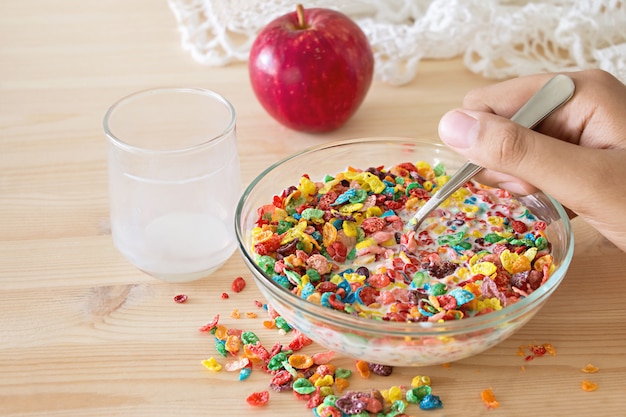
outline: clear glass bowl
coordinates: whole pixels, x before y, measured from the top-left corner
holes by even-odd
[[[450,175],[465,162],[447,147],[427,141],[403,138],[363,138],[325,144],[305,150],[276,163],[265,170],[247,187],[238,204],[235,223],[240,252],[262,293],[279,314],[294,327],[324,347],[357,358],[376,363],[401,366],[426,366],[456,361],[482,352],[507,338],[532,318],[563,280],[573,255],[573,237],[568,217],[562,206],[550,197],[541,192],[518,199],[548,224],[546,235],[551,244],[556,269],[547,281],[527,297],[498,311],[454,321],[404,323],[372,320],[351,315],[309,302],[289,292],[269,278],[255,263],[250,241],[250,233],[257,219],[257,208],[271,202],[274,195],[279,195],[283,189],[298,183],[301,175],[307,173],[313,181],[322,180],[325,175],[344,171],[348,165],[360,168],[383,165],[387,167],[403,162],[428,161],[432,166],[442,161]]]

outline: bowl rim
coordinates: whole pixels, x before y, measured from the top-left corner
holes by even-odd
[[[440,336],[444,333],[476,331],[495,326],[500,322],[509,321],[524,314],[535,302],[538,308],[543,304],[541,300],[552,293],[562,282],[573,257],[574,249],[574,238],[569,217],[561,204],[549,195],[540,191],[533,194],[545,196],[546,200],[553,206],[563,224],[566,237],[564,256],[557,268],[545,283],[526,297],[496,312],[461,319],[438,322],[397,322],[378,320],[356,316],[311,302],[288,291],[279,285],[258,266],[246,245],[246,238],[243,233],[241,219],[248,198],[255,188],[267,175],[288,162],[312,153],[319,152],[334,148],[366,143],[370,144],[395,142],[431,147],[438,150],[455,153],[442,143],[414,138],[391,136],[393,137],[372,137],[356,138],[332,141],[308,147],[279,160],[268,167],[255,177],[245,189],[238,202],[235,215],[235,229],[239,249],[244,261],[252,271],[256,282],[265,288],[295,311],[302,312],[314,316],[319,320],[347,329],[352,332],[383,333],[388,336],[394,335],[403,336]]]

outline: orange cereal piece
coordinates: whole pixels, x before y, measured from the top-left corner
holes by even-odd
[[[599,371],[599,368],[595,366],[590,363],[588,363],[585,367],[581,369],[582,372],[592,374],[590,373],[595,373]]]
[[[595,383],[589,380],[582,380],[581,383],[581,387],[583,391],[589,392],[596,391],[598,387],[599,386]]]
[[[347,379],[341,378],[335,378],[334,382],[335,384],[335,386],[338,392],[343,392],[350,384],[350,383]]]
[[[308,355],[300,354],[293,354],[288,357],[288,362],[293,368],[300,369],[307,369],[313,366],[314,362],[312,357]]]
[[[497,401],[495,396],[491,387],[489,387],[489,388],[482,391],[481,394],[481,399],[488,409],[493,409],[499,407],[499,402]]]
[[[552,356],[556,356],[556,350],[552,344],[548,343],[544,343],[542,346],[545,348],[546,352]]]
[[[230,335],[226,337],[225,348],[228,352],[235,354],[238,353],[241,347],[241,340],[239,336],[233,335]]]
[[[246,312],[245,314],[247,318],[257,318],[258,316],[258,314],[254,312]]]
[[[357,360],[355,365],[357,370],[361,377],[365,378],[369,378],[370,376],[370,370],[368,362],[361,360]]]
[[[228,335],[228,331],[227,327],[222,325],[218,325],[216,328],[214,336],[218,339],[220,340],[224,340],[226,339]]]
[[[231,318],[239,319],[241,317],[240,313],[238,309],[236,309],[232,311],[230,315]]]
[[[268,329],[272,329],[275,328],[275,321],[273,320],[264,320],[262,324],[263,324],[264,327]]]

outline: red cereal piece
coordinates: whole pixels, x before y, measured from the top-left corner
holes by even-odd
[[[188,296],[184,294],[179,294],[175,296],[174,296],[173,300],[177,303],[184,303],[188,300]]]
[[[257,254],[262,255],[267,255],[274,252],[280,248],[282,239],[279,235],[273,234],[268,240],[258,243],[254,246],[254,250]]]
[[[228,299],[229,297],[228,293],[224,292],[221,294],[221,298],[224,299]]]
[[[382,218],[376,217],[370,217],[362,220],[361,226],[365,233],[370,234],[383,230],[386,225],[386,220]]]
[[[218,325],[219,320],[220,316],[219,314],[216,314],[211,322],[208,323],[198,329],[201,332],[209,332]]]
[[[233,291],[237,293],[241,292],[245,287],[246,286],[246,282],[243,277],[239,276],[235,278],[231,285]]]
[[[254,406],[262,406],[268,403],[269,399],[269,391],[265,390],[265,391],[254,392],[247,397],[246,400],[249,405]]]
[[[520,233],[526,233],[528,229],[527,228],[526,224],[523,222],[518,220],[514,220],[511,225],[515,232]]]

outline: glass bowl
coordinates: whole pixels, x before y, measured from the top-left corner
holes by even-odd
[[[475,355],[503,341],[532,318],[555,290],[564,278],[573,254],[573,237],[568,217],[562,206],[550,197],[540,192],[517,199],[548,225],[545,231],[556,267],[547,280],[537,289],[524,298],[499,310],[458,320],[431,322],[396,322],[370,319],[349,314],[308,301],[287,290],[272,279],[255,263],[256,255],[252,250],[251,233],[257,219],[257,208],[272,202],[273,197],[292,185],[297,185],[301,176],[306,173],[314,181],[322,181],[326,175],[345,171],[348,166],[365,169],[371,166],[392,166],[404,162],[426,161],[432,165],[443,162],[449,175],[459,168],[464,162],[459,155],[442,145],[431,142],[405,138],[362,138],[324,144],[300,152],[270,166],[251,182],[243,194],[237,207],[235,225],[240,252],[256,283],[270,305],[292,326],[319,344],[333,351],[374,363],[401,366],[425,366],[451,362]]]

